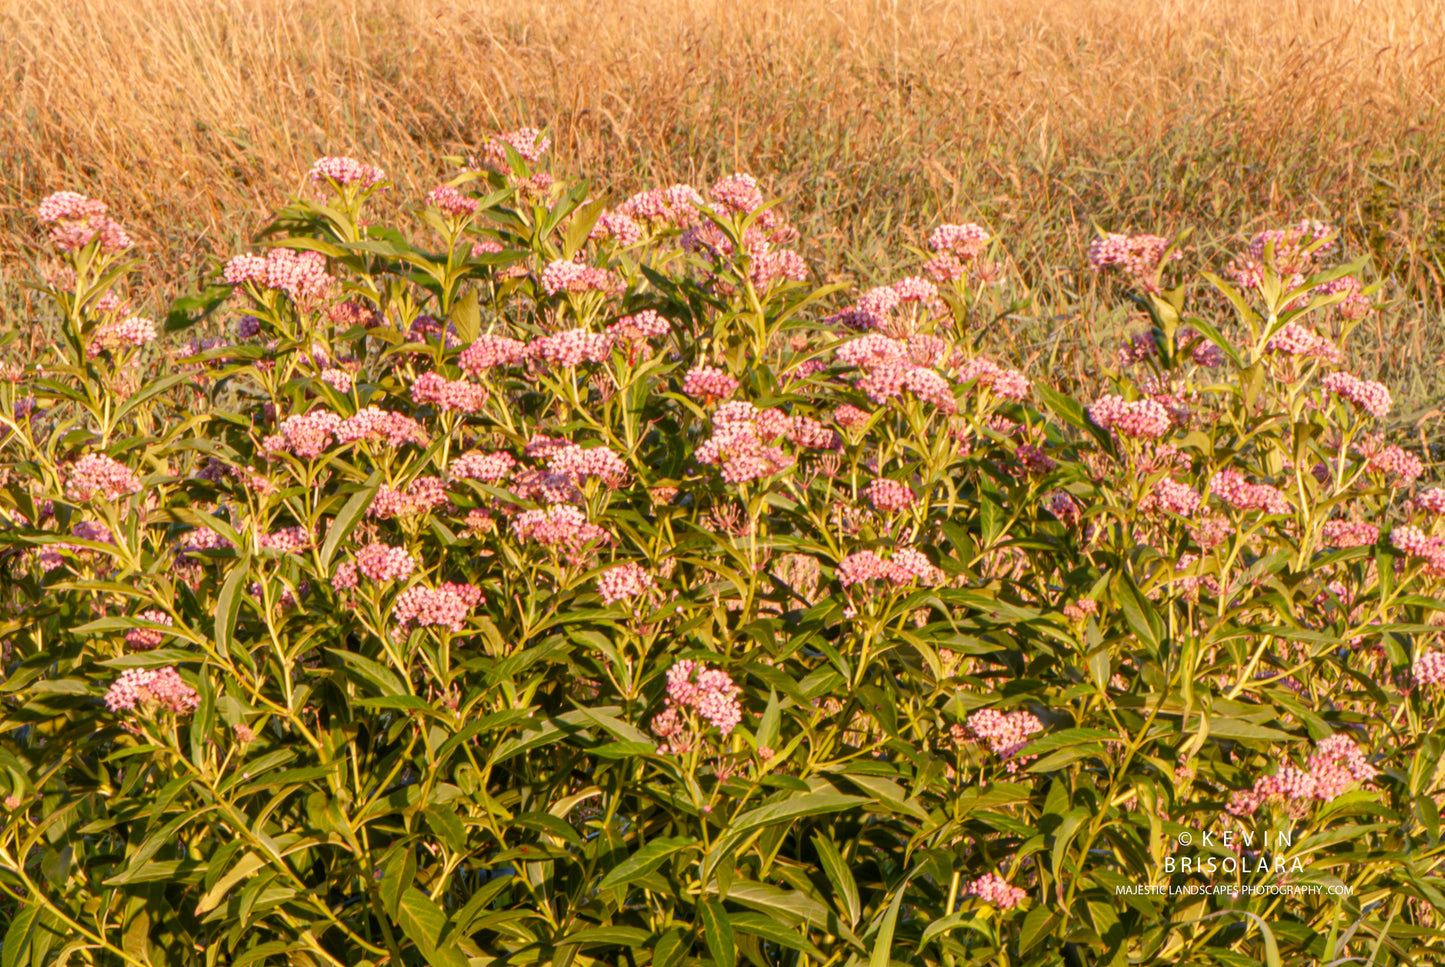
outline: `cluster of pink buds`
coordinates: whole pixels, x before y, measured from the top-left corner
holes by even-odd
[[[330,182],[344,188],[355,186],[364,189],[372,187],[385,179],[385,173],[381,168],[347,157],[331,156],[317,159],[308,173],[309,179],[313,184],[320,185]]]
[[[441,411],[477,412],[483,407],[488,397],[488,391],[482,386],[463,380],[449,380],[434,371],[419,376],[410,388],[413,401],[419,404],[431,404]]]
[[[1014,909],[1028,895],[1023,889],[1009,885],[998,873],[989,873],[969,883],[967,893],[978,898],[1000,910]]]
[[[340,422],[334,430],[337,441],[344,444],[366,439],[378,438],[393,446],[398,446],[408,443],[425,446],[429,443],[429,437],[423,426],[416,420],[398,413],[384,411],[374,406],[369,406]]]
[[[718,466],[725,481],[737,484],[757,479],[784,471],[795,464],[795,458],[771,442],[790,430],[790,420],[778,410],[758,410],[747,402],[733,401],[719,406],[713,417],[712,435],[696,449],[695,458],[699,464]]]
[[[542,272],[541,283],[546,294],[554,296],[562,292],[577,294],[592,292],[610,293],[618,289],[618,279],[605,269],[588,266],[576,261],[563,259],[551,262]]]
[[[36,557],[43,570],[51,571],[66,563],[60,551],[70,551],[82,560],[98,559],[101,555],[87,546],[66,542],[59,542],[36,549]],[[72,526],[72,536],[78,539],[103,544],[115,544],[114,536],[106,525],[90,521],[79,521]]]
[[[736,391],[739,385],[738,381],[721,369],[713,366],[695,365],[685,375],[682,386],[684,394],[707,405],[731,395]]]
[[[1344,371],[1335,371],[1326,375],[1322,381],[1322,385],[1326,392],[1345,399],[1378,418],[1382,418],[1388,414],[1392,404],[1391,396],[1387,388],[1381,383],[1364,380]]]
[[[742,711],[737,697],[741,689],[721,669],[710,669],[703,663],[684,659],[675,663],[667,672],[667,708],[654,720],[653,731],[666,741],[657,750],[663,754],[684,752],[691,748],[690,733],[680,719],[679,712],[693,712],[718,730],[725,739],[741,721]]]
[[[1290,323],[1270,338],[1266,345],[1266,351],[1292,356],[1317,358],[1336,365],[1341,361],[1341,353],[1337,346],[1330,340],[1296,323]]]
[[[958,380],[965,383],[974,382],[976,388],[985,388],[1000,398],[1018,401],[1026,398],[1029,392],[1030,384],[1026,376],[1020,371],[1001,367],[984,357],[979,356],[969,359],[958,371]]]
[[[1141,497],[1138,504],[1140,512],[1146,514],[1162,512],[1190,518],[1198,509],[1202,501],[1200,494],[1187,484],[1165,477],[1155,483],[1151,489]]]
[[[130,469],[112,458],[103,454],[87,454],[68,468],[65,490],[67,497],[78,502],[86,502],[98,496],[106,500],[115,501],[127,495],[138,493],[141,489],[140,480]]]
[[[1228,811],[1235,816],[1252,816],[1266,801],[1273,799],[1283,802],[1296,811],[1305,807],[1311,802],[1328,802],[1340,796],[1356,783],[1369,781],[1378,775],[1378,770],[1370,765],[1354,741],[1344,734],[1334,734],[1319,742],[1305,769],[1286,764],[1276,775],[1260,777],[1249,791],[1235,791],[1228,805]]]
[[[1092,271],[1097,272],[1109,267],[1116,267],[1148,291],[1157,293],[1158,287],[1156,280],[1161,261],[1169,246],[1168,241],[1161,237],[1149,234],[1131,236],[1115,233],[1110,233],[1092,241],[1088,251],[1088,260]],[[1172,255],[1172,260],[1178,260],[1182,253],[1175,251]]]
[[[969,715],[966,724],[967,730],[978,740],[986,743],[993,754],[1005,761],[1006,771],[1011,774],[1037,757],[1033,756],[1018,757],[1017,753],[1031,742],[1030,736],[1043,731],[1043,725],[1037,717],[1029,712],[1021,710],[1005,714],[989,707],[975,711]]]
[[[457,219],[466,218],[475,213],[479,206],[478,200],[462,194],[455,186],[441,185],[431,190],[426,196],[426,204],[439,210],[445,215]]]
[[[122,348],[138,347],[152,341],[156,338],[155,324],[151,321],[138,316],[133,316],[128,318],[105,323],[96,328],[92,334],[86,349],[87,358],[96,358],[103,352],[114,352]]]
[[[709,190],[709,194],[716,206],[730,213],[747,214],[757,210],[764,204],[764,198],[755,178],[747,174],[737,173],[718,179]]]
[[[672,331],[669,322],[653,310],[645,310],[636,314],[622,317],[607,326],[606,333],[616,341],[630,344],[667,336]]]
[[[1445,653],[1434,651],[1426,651],[1417,655],[1412,665],[1411,672],[1411,679],[1415,685],[1425,687],[1433,687],[1445,683]]]
[[[578,508],[569,504],[557,504],[543,509],[524,511],[513,520],[511,525],[513,533],[519,541],[535,543],[550,549],[560,549],[573,554],[592,543],[607,543],[611,538],[604,529],[587,521],[585,514]]]
[[[527,357],[527,346],[518,340],[496,335],[482,335],[464,350],[458,359],[458,364],[464,372],[474,375],[478,375],[492,369],[517,365],[523,362]]]
[[[855,382],[874,404],[881,404],[900,397],[907,392],[947,413],[957,412],[957,403],[949,381],[929,367],[914,365],[906,344],[877,333],[870,333],[839,346],[835,353],[839,361],[863,370],[864,375]]]
[[[516,465],[516,460],[510,454],[503,452],[470,451],[454,460],[447,468],[448,475],[454,480],[463,479],[474,479],[489,483],[495,483],[505,479]]]
[[[629,562],[604,571],[597,579],[597,590],[604,603],[611,604],[630,601],[645,594],[656,585],[653,578],[647,570],[638,564]]]
[[[551,139],[534,128],[526,127],[514,131],[493,136],[483,147],[483,158],[489,165],[497,170],[502,170],[506,167],[507,157],[507,149],[510,148],[528,163],[536,163],[549,151],[552,144]]]
[[[573,368],[584,363],[601,363],[608,359],[614,344],[612,335],[592,333],[582,329],[574,329],[536,338],[526,346],[527,358],[552,367]]]
[[[158,647],[164,639],[164,632],[157,629],[145,628],[134,628],[127,631],[125,635],[125,642],[133,648],[143,650]],[[164,612],[152,609],[141,612],[137,617],[141,620],[160,625],[173,626],[173,619]]]
[[[269,452],[288,452],[304,459],[312,459],[318,456],[331,445],[342,419],[330,411],[321,410],[309,414],[287,417],[279,427],[279,433],[267,436],[263,441],[262,449]]]
[[[472,610],[483,602],[484,596],[480,589],[472,585],[447,582],[434,589],[419,585],[408,588],[399,595],[393,606],[391,615],[399,631],[404,632],[413,626],[419,627],[432,626],[445,627],[453,633],[461,633]]]
[[[926,584],[937,584],[942,578],[942,573],[919,549],[908,547],[895,547],[887,560],[870,549],[850,554],[841,561],[837,568],[838,579],[844,588],[876,582],[882,582],[901,587],[917,581]]]
[[[101,251],[111,253],[122,251],[131,247],[132,239],[118,223],[107,216],[108,206],[104,203],[73,192],[63,191],[51,194],[40,203],[37,214],[40,221],[49,226],[49,238],[57,250],[69,252],[83,247],[98,239]]]
[[[1445,488],[1434,487],[1425,490],[1416,497],[1414,502],[1417,507],[1432,514],[1445,514]]]
[[[1340,520],[1331,520],[1324,523],[1322,530],[1322,541],[1327,546],[1337,548],[1348,548],[1375,545],[1379,540],[1380,532],[1378,527],[1369,523]]]
[[[706,204],[700,195],[691,185],[677,184],[667,188],[647,190],[634,195],[617,207],[616,213],[638,222],[669,226],[685,229],[698,223],[699,218],[698,209]]]
[[[223,274],[224,282],[229,285],[253,284],[259,288],[282,291],[295,302],[311,306],[326,298],[335,289],[336,281],[327,273],[325,257],[316,251],[299,251],[283,248],[272,248],[264,257],[244,254],[235,256],[226,264]]]
[[[606,447],[584,448],[574,443],[566,443],[550,449],[545,457],[549,473],[565,477],[578,486],[589,477],[600,479],[608,487],[615,488],[623,486],[630,476],[630,468],[625,460]]]
[[[1106,395],[1087,408],[1088,416],[1094,424],[1115,434],[1137,439],[1159,439],[1167,434],[1172,424],[1169,412],[1163,405],[1153,400],[1127,401],[1116,395]]]
[[[611,240],[621,246],[626,247],[634,245],[641,241],[644,233],[638,222],[629,216],[616,211],[604,211],[598,218],[589,234],[591,240]]]
[[[1438,537],[1428,536],[1415,526],[1406,525],[1394,529],[1390,534],[1391,544],[1399,551],[1411,557],[1424,559],[1425,563],[1424,569],[1427,574],[1437,577],[1445,577],[1445,541]]]
[[[902,482],[886,478],[875,478],[864,490],[869,502],[875,510],[885,513],[892,513],[906,509],[914,503],[915,496],[910,488]]]
[[[189,714],[199,705],[199,697],[196,691],[185,683],[171,665],[157,669],[126,669],[109,688],[105,696],[105,705],[112,712],[133,710],[153,706],[180,714]]]
[[[1265,267],[1269,266],[1292,288],[1297,287],[1316,264],[1316,259],[1334,248],[1335,229],[1316,220],[1304,220],[1294,226],[1284,229],[1265,230],[1254,235],[1243,254],[1237,259],[1230,262],[1228,273],[1237,283],[1246,288],[1258,288],[1262,281]]]
[[[1239,472],[1233,469],[1216,472],[1209,481],[1209,490],[1232,508],[1242,511],[1260,511],[1271,514],[1284,514],[1290,512],[1290,505],[1284,494],[1276,487],[1266,484],[1249,484]]]
[[[407,579],[415,570],[416,562],[404,548],[375,543],[363,547],[355,553],[355,564],[360,573],[373,582],[382,582]]]
[[[415,478],[403,488],[395,488],[388,484],[381,484],[367,511],[368,517],[382,520],[403,517],[408,517],[426,513],[433,509],[450,505],[450,499],[441,480],[437,476],[423,475]]]

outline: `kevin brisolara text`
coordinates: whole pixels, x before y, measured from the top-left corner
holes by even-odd
[[[1263,852],[1252,856],[1247,852],[1238,857],[1230,856],[1221,857],[1216,855],[1170,856],[1163,860],[1163,873],[1197,873],[1210,874],[1219,873],[1232,874],[1236,873],[1247,874],[1261,872],[1288,873],[1303,872],[1305,868],[1298,857],[1288,858],[1278,855],[1271,857]]]

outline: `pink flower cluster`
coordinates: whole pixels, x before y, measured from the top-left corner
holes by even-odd
[[[267,436],[263,441],[263,449],[270,452],[288,452],[305,459],[311,459],[320,455],[333,441],[342,419],[331,411],[321,410],[309,414],[287,417],[279,427],[279,433]]]
[[[1372,546],[1378,542],[1380,534],[1379,528],[1369,523],[1340,520],[1329,520],[1322,527],[1322,540],[1328,546],[1338,548],[1347,548],[1365,546]]]
[[[691,185],[677,184],[664,189],[653,189],[641,192],[629,198],[616,209],[616,213],[638,222],[665,224],[684,229],[696,224],[699,218],[698,208],[705,204],[700,194]]]
[[[1003,368],[982,356],[969,359],[958,371],[959,382],[975,382],[975,386],[985,388],[1002,398],[1019,401],[1027,397],[1030,387],[1028,379],[1021,371]]]
[[[1036,716],[1029,712],[1021,710],[1005,714],[990,708],[982,708],[975,711],[969,715],[966,724],[968,729],[978,741],[985,742],[993,753],[1005,762],[1006,771],[1012,775],[1037,756],[1016,757],[1017,753],[1031,742],[1029,737],[1043,731],[1043,725]]]
[[[428,372],[417,378],[410,389],[413,401],[419,404],[431,404],[441,411],[456,411],[474,413],[482,408],[488,397],[488,391],[483,387],[464,380],[448,380],[436,372]]]
[[[296,554],[310,548],[314,544],[312,534],[302,526],[283,527],[277,531],[261,534],[257,542],[260,547],[282,553]]]
[[[618,280],[607,270],[584,265],[576,260],[555,260],[544,268],[540,283],[549,296],[563,292],[578,294],[589,292],[611,292],[617,289]]]
[[[1341,397],[1356,405],[1375,416],[1381,418],[1388,414],[1392,401],[1388,389],[1381,383],[1364,380],[1344,371],[1335,371],[1326,375],[1322,381],[1322,386],[1327,392]]]
[[[343,187],[358,186],[363,189],[370,188],[385,179],[385,173],[381,168],[347,157],[330,156],[318,158],[309,171],[309,178],[312,183],[319,185],[329,181]]]
[[[725,481],[736,484],[756,479],[786,470],[795,463],[795,458],[771,442],[788,433],[792,426],[791,421],[780,411],[771,409],[759,411],[751,403],[732,401],[719,406],[713,417],[712,435],[696,449],[695,458],[699,464],[718,466]]]
[[[374,582],[381,582],[405,579],[415,572],[416,562],[404,548],[390,546],[378,543],[373,543],[363,547],[354,554],[356,566],[362,575]]]
[[[448,467],[448,474],[453,479],[472,479],[493,483],[503,480],[516,465],[516,460],[508,453],[496,452],[471,451],[455,459]]]
[[[107,217],[108,205],[74,192],[62,191],[51,194],[38,205],[37,215],[40,221],[49,226],[49,239],[59,251],[73,251],[98,239],[101,251],[111,253],[131,248],[132,240],[119,223]]]
[[[526,350],[528,358],[547,365],[568,368],[575,367],[585,362],[598,363],[606,361],[609,357],[614,344],[612,335],[591,333],[581,329],[573,329],[537,338],[527,345]]]
[[[952,255],[964,261],[972,260],[982,253],[990,239],[989,233],[980,226],[970,223],[963,224],[942,224],[930,234],[927,244],[930,251]]]
[[[1115,233],[1109,233],[1093,241],[1088,250],[1088,261],[1093,271],[1098,272],[1108,267],[1118,267],[1127,275],[1150,291],[1157,291],[1157,285],[1154,280],[1165,252],[1169,246],[1168,241],[1161,237],[1149,234],[1131,236]],[[1172,256],[1173,261],[1181,258],[1181,252],[1175,251]]]
[[[1406,525],[1394,529],[1390,534],[1391,544],[1399,551],[1409,556],[1425,559],[1425,573],[1438,577],[1445,576],[1445,541],[1438,537],[1428,536],[1415,526]]]
[[[1337,346],[1330,340],[1296,323],[1290,323],[1269,339],[1266,345],[1266,351],[1300,357],[1312,357],[1321,359],[1331,364],[1340,364],[1341,354]]]
[[[942,572],[930,562],[921,551],[910,547],[895,547],[889,559],[884,559],[871,549],[850,554],[841,561],[837,568],[838,579],[844,588],[876,581],[881,581],[897,586],[903,586],[918,580],[925,584],[937,584],[942,578]]]
[[[683,381],[682,389],[687,396],[700,400],[707,404],[731,395],[739,386],[738,381],[719,368],[705,365],[694,365],[686,374]]]
[[[1209,491],[1233,508],[1242,511],[1258,511],[1270,514],[1284,514],[1290,512],[1290,505],[1285,496],[1279,489],[1267,484],[1249,484],[1240,472],[1233,470],[1223,470],[1214,474],[1209,481]]]
[[[625,563],[603,572],[597,579],[597,590],[604,603],[609,604],[628,601],[640,596],[655,586],[654,578],[646,569],[635,563]]]
[[[1185,517],[1191,517],[1198,509],[1202,501],[1200,494],[1188,485],[1166,477],[1156,482],[1151,490],[1140,498],[1139,509],[1143,513],[1165,512]]]
[[[72,552],[83,560],[96,555],[91,548],[68,542],[58,542],[38,549],[36,553],[37,559],[43,570],[50,571],[61,566],[65,561],[60,552],[63,550]],[[73,525],[72,534],[75,538],[103,544],[115,544],[114,537],[108,526],[97,522],[81,521]]]
[[[631,343],[667,336],[671,331],[670,323],[653,310],[645,310],[636,314],[622,317],[607,326],[607,334],[619,341]]]
[[[1434,514],[1445,514],[1445,488],[1434,487],[1424,490],[1415,499],[1415,504],[1420,508]]]
[[[337,441],[344,444],[368,438],[378,437],[394,447],[410,442],[425,447],[429,441],[425,428],[416,420],[398,413],[384,411],[374,406],[369,406],[340,422],[334,430]]]
[[[600,478],[608,487],[617,488],[625,484],[630,474],[630,468],[625,460],[606,447],[584,448],[572,442],[550,450],[546,458],[548,470],[553,474],[563,476],[579,486],[588,477]]]
[[[590,523],[581,509],[569,504],[558,504],[542,509],[524,511],[512,521],[512,533],[519,541],[536,543],[544,547],[574,553],[593,543],[604,544],[610,542],[610,535],[600,526]]]
[[[880,404],[898,398],[906,391],[922,401],[931,403],[947,414],[956,412],[957,406],[952,387],[946,379],[929,367],[915,365],[910,358],[908,348],[902,343],[877,333],[871,333],[840,346],[835,352],[838,360],[861,369],[865,372],[855,383],[873,403]]]
[[[1009,885],[998,873],[989,873],[972,881],[968,886],[967,893],[978,898],[1000,910],[1014,909],[1028,894],[1023,889]]]
[[[432,626],[445,627],[453,633],[461,633],[465,628],[466,621],[471,611],[484,601],[483,591],[472,585],[447,582],[434,589],[419,584],[407,589],[400,594],[393,605],[391,615],[399,630],[404,632],[413,626],[420,627]]]
[[[67,473],[66,494],[70,499],[85,503],[97,496],[114,502],[127,495],[138,493],[141,488],[140,479],[124,465],[103,454],[88,454],[70,466]]]
[[[871,505],[880,512],[889,513],[904,510],[913,504],[915,496],[910,488],[902,482],[886,478],[875,478],[865,489],[865,493]]]
[[[397,489],[388,484],[381,484],[367,511],[367,516],[376,519],[388,519],[418,515],[451,503],[440,478],[433,476],[418,476],[402,489]]]
[[[125,643],[136,649],[150,649],[159,646],[164,638],[164,632],[156,629],[144,628],[132,628],[125,633]],[[167,614],[158,610],[146,610],[136,616],[140,619],[154,624],[173,626],[173,619]]]
[[[185,683],[171,665],[157,669],[126,669],[109,688],[105,696],[105,703],[110,712],[127,711],[152,705],[179,714],[189,714],[199,705],[199,697],[196,691]]]
[[[478,200],[462,194],[455,186],[442,185],[432,189],[426,196],[426,204],[436,208],[449,217],[460,219],[474,214],[479,206]]]
[[[641,241],[643,234],[642,228],[633,218],[615,211],[604,211],[598,218],[589,235],[589,239],[594,240],[610,239],[624,247],[634,245]]]
[[[675,663],[667,672],[667,704],[669,708],[693,711],[715,728],[726,738],[741,721],[742,711],[737,696],[741,690],[726,673],[719,669],[710,669],[703,663],[684,659]]]
[[[1138,439],[1160,439],[1167,433],[1171,426],[1170,414],[1164,406],[1153,400],[1127,401],[1116,395],[1106,395],[1087,408],[1088,415],[1093,423],[1116,434]]]
[[[493,335],[482,335],[461,353],[458,363],[463,371],[473,375],[478,375],[490,369],[521,364],[527,357],[527,346],[521,342],[508,337]]]
[[[336,281],[327,273],[325,257],[318,252],[273,248],[264,257],[244,254],[233,257],[225,266],[223,277],[226,284],[235,285],[250,283],[264,289],[280,290],[297,303],[312,305],[324,299],[335,289]]]
[[[535,128],[525,127],[518,130],[493,136],[483,148],[483,154],[486,161],[499,170],[505,167],[508,146],[529,163],[536,163],[549,151],[552,144],[551,140]]]
[[[748,214],[763,206],[764,200],[755,178],[747,174],[737,173],[718,179],[709,190],[709,194],[717,206],[729,212],[741,214]]]
[[[1445,653],[1433,651],[1427,651],[1418,655],[1412,664],[1411,677],[1414,683],[1419,686],[1431,687],[1445,683]]]
[[[1369,781],[1378,775],[1378,770],[1370,765],[1354,741],[1344,734],[1334,734],[1318,743],[1304,770],[1291,765],[1284,765],[1277,774],[1258,778],[1250,790],[1235,791],[1228,805],[1228,811],[1235,816],[1252,816],[1267,800],[1275,799],[1298,809],[1313,801],[1326,802],[1337,798],[1358,782]]]
[[[350,393],[353,387],[353,378],[347,371],[335,368],[326,368],[319,374],[319,378],[337,391],[344,394]]]
[[[155,324],[151,321],[138,316],[133,316],[126,319],[109,322],[100,325],[92,334],[86,349],[87,358],[97,358],[103,350],[113,352],[123,347],[138,347],[156,339]]]

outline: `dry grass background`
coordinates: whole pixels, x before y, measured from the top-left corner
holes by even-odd
[[[1334,221],[1392,282],[1363,366],[1427,409],[1444,384],[1441,283],[1445,278],[1445,124],[1445,5],[1436,0],[1282,0],[1264,5],[1225,0],[644,0],[612,4],[575,0],[0,0],[0,265],[25,266],[35,234],[32,207],[46,192],[69,187],[107,200],[154,255],[149,280],[178,295],[214,256],[246,242],[320,154],[350,154],[380,163],[416,199],[445,171],[439,155],[525,123],[551,129],[558,172],[591,176],[601,192],[620,195],[647,185],[749,170],[782,196],[818,260],[872,282],[907,262],[906,246],[944,218],[981,221],[1003,239],[1023,281],[1053,318],[1017,317],[1022,339],[1044,338],[1061,318],[1093,339],[1119,322],[1082,266],[1092,228],[1166,233],[1194,224],[1205,260],[1242,232],[1304,215]]]

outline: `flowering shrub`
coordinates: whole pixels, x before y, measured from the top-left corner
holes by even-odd
[[[235,255],[204,294],[175,302],[161,333],[130,310],[131,241],[103,204],[64,192],[39,205],[53,255],[41,288],[56,306],[50,353],[6,360],[0,385],[0,587],[5,661],[0,889],[10,900],[5,963],[462,964],[1178,964],[1430,962],[1441,954],[1442,655],[1439,592],[1445,577],[1445,491],[1417,488],[1419,459],[1385,439],[1389,392],[1347,370],[1345,343],[1371,302],[1354,265],[1330,264],[1334,233],[1315,222],[1255,237],[1207,290],[1193,282],[1178,246],[1151,236],[1102,238],[1089,253],[1149,314],[1102,393],[1080,401],[1009,361],[1006,339],[979,324],[1006,300],[998,241],[974,224],[936,227],[917,274],[835,305],[837,286],[815,286],[785,217],[749,176],[646,192],[612,205],[546,174],[547,138],[525,131],[493,139],[419,203],[413,226],[378,226],[365,215],[386,174],[351,158],[322,158],[259,252]],[[219,319],[235,336],[180,344],[177,332]]]

